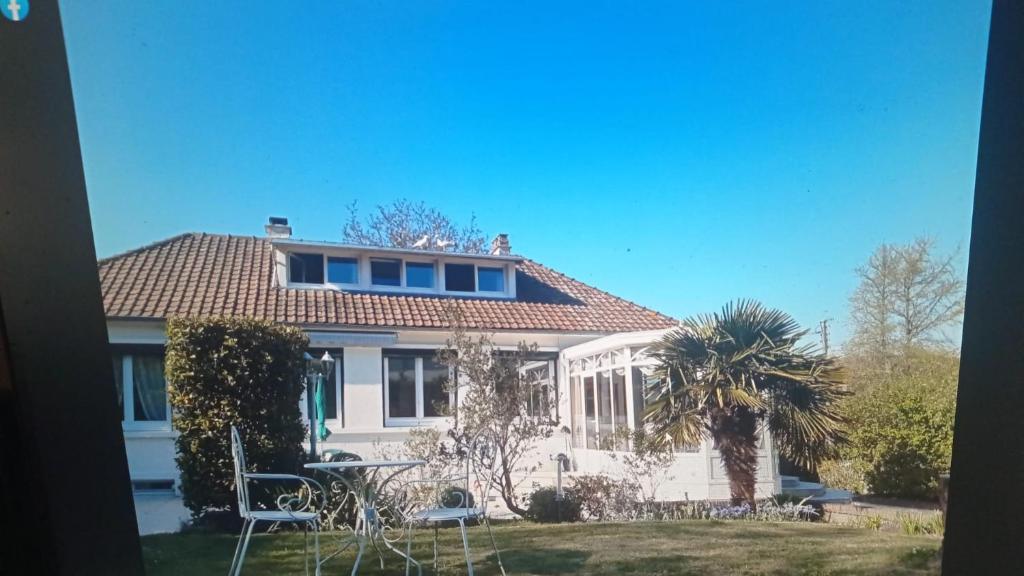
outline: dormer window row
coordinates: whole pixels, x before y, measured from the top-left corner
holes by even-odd
[[[471,256],[461,255],[453,256],[409,255],[367,254],[337,255],[321,252],[297,250],[285,252],[287,284],[293,287],[317,287],[347,290],[472,295],[495,297],[514,297],[514,262],[497,259],[474,261]]]

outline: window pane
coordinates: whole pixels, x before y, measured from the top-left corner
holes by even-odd
[[[123,378],[124,374],[123,363],[123,355],[119,354],[113,354],[112,357],[114,380],[116,389],[118,405],[122,421],[124,420]]]
[[[646,376],[643,370],[639,367],[632,367],[632,382],[634,427],[639,428],[643,426],[643,417],[646,406]]]
[[[406,356],[389,356],[388,361],[388,391],[389,413],[390,417],[416,417],[415,357]]]
[[[346,284],[354,284],[358,283],[358,261],[354,258],[340,258],[328,257],[328,281],[333,283]]]
[[[335,374],[330,375],[324,380],[323,385],[325,405],[324,410],[324,417],[329,420],[338,419],[338,386],[337,375],[342,373],[341,356],[340,351],[336,352],[332,350],[331,354],[337,360],[334,368]],[[315,401],[315,389],[309,389],[307,392],[307,418],[311,419],[314,415]],[[323,351],[310,350],[309,353],[315,357],[320,357]]]
[[[289,278],[290,282],[321,284],[324,282],[324,267],[323,254],[294,253],[289,256],[289,262],[290,274]]]
[[[612,404],[610,380],[609,376],[607,372],[598,372],[596,375],[599,400],[598,407],[599,433],[600,449],[610,450],[613,446],[613,426],[611,410]]]
[[[460,291],[471,292],[476,291],[474,272],[474,266],[470,264],[445,264],[445,289],[449,291]]]
[[[167,421],[167,410],[166,385],[164,379],[162,355],[135,355],[132,359],[133,372],[134,416],[134,421]]]
[[[371,281],[373,285],[396,286],[401,286],[401,281],[400,273],[401,265],[401,260],[371,260]]]
[[[429,288],[434,288],[434,267],[433,263],[422,263],[406,262],[406,286],[410,287]]]
[[[501,268],[494,268],[480,267],[478,270],[478,288],[480,291],[501,292],[505,291],[504,284],[504,270]]]
[[[587,448],[593,449],[597,449],[597,421],[595,409],[594,378],[589,376],[584,378],[584,393],[586,421]]]
[[[444,415],[450,405],[450,397],[446,387],[449,374],[448,366],[438,363],[434,358],[426,357],[422,359],[423,367],[423,387],[424,417],[434,417]]]
[[[553,409],[555,403],[555,387],[551,372],[552,362],[546,359],[527,360],[522,368],[523,378],[523,383],[528,386],[529,392],[527,411],[530,416],[537,417],[545,417],[554,416]]]
[[[586,446],[585,438],[583,404],[580,391],[581,381],[580,376],[573,376],[570,380],[570,391],[571,419],[573,446],[582,448]]]
[[[614,403],[614,428],[616,435],[616,449],[621,450],[629,450],[628,431],[626,397],[625,370],[621,368],[612,371],[612,387]]]

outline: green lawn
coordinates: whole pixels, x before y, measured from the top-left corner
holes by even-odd
[[[658,523],[607,523],[547,525],[520,523],[496,527],[495,532],[509,574],[568,574],[591,575],[643,574],[675,575],[690,574],[731,575],[747,574],[810,575],[839,574],[937,574],[938,537],[918,537],[822,524],[687,521]],[[144,554],[149,575],[223,576],[228,570],[236,539],[229,535],[186,534],[143,537]],[[243,574],[302,574],[302,534],[254,536]],[[462,549],[457,530],[447,529],[442,531],[440,574],[465,574]],[[472,528],[470,536],[477,574],[499,574],[484,529]],[[385,571],[380,571],[375,554],[365,555],[360,574],[402,573],[404,565],[396,555],[385,555]],[[424,561],[432,558],[429,530],[422,530],[413,544],[413,556]],[[354,554],[347,553],[324,565],[324,574],[348,574]],[[427,561],[423,573],[432,574]]]

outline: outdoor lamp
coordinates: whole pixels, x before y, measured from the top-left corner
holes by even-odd
[[[330,355],[328,351],[325,351],[323,355],[319,361],[321,370],[320,373],[325,376],[333,373],[334,363],[335,365],[335,359]]]

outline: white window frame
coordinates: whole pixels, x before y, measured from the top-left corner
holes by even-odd
[[[171,431],[171,407],[167,395],[166,378],[164,391],[166,412],[165,419],[160,421],[136,421],[134,417],[134,381],[133,358],[136,354],[128,353],[120,353],[114,350],[114,354],[122,355],[122,402],[123,406],[122,421],[123,431]]]
[[[438,262],[433,260],[402,259],[401,274],[402,287],[411,290],[437,291],[439,283],[438,274]],[[407,267],[409,264],[420,265],[430,265],[433,271],[432,280],[432,284],[430,287],[408,286],[407,273]]]
[[[508,289],[508,269],[504,266],[489,266],[474,264],[474,278],[476,290],[476,293],[488,295],[503,294],[507,293]],[[502,290],[494,291],[480,289],[480,268],[500,270],[502,275]]]
[[[324,286],[328,287],[343,288],[354,288],[360,286],[362,272],[362,268],[359,256],[340,256],[324,254]],[[356,283],[347,283],[331,282],[329,278],[329,261],[331,258],[338,259],[350,260],[354,261],[356,268]],[[321,286],[317,284],[310,284],[310,286]]]
[[[445,420],[444,416],[424,416],[423,361],[426,355],[404,354],[382,354],[383,368],[384,396],[383,400],[385,427],[417,426],[434,423]],[[392,417],[390,413],[390,383],[389,356],[401,356],[415,358],[415,395],[416,417]],[[455,390],[451,389],[449,393],[449,406],[455,406]],[[454,378],[453,371],[449,367],[449,382]]]
[[[344,428],[343,368],[344,358],[344,350],[339,350],[327,348],[330,353],[335,356],[336,361],[334,365],[334,384],[336,391],[335,401],[337,418],[331,418],[325,419],[325,425],[334,433]],[[303,391],[300,397],[300,411],[303,422],[307,423],[311,422],[311,416],[308,410],[308,383],[304,378],[304,384]],[[312,348],[309,353],[313,354]]]
[[[297,250],[286,252],[286,275],[289,287],[310,288],[323,288],[332,285],[327,282],[327,255],[321,252],[308,252]],[[322,269],[324,281],[323,283],[295,282],[291,281],[292,256],[296,256],[301,254],[306,255],[319,254],[321,258]]]

